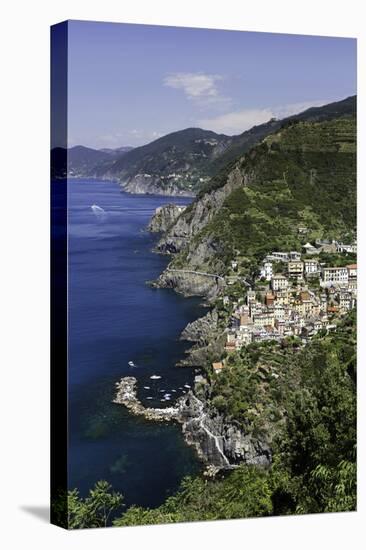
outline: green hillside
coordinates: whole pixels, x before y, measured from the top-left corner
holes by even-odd
[[[195,191],[202,185],[201,178],[208,178],[210,171],[210,162],[224,151],[231,142],[231,137],[198,128],[187,128],[187,129],[166,135],[146,145],[136,148],[114,162],[108,169],[108,174],[125,182],[141,174],[147,174],[154,178],[159,178],[159,185],[163,188],[172,182],[179,188],[185,188]],[[106,172],[102,168],[101,173]]]
[[[220,265],[225,266],[232,257],[239,255],[252,259],[260,258],[272,250],[299,250],[305,241],[317,238],[342,238],[353,233],[356,225],[356,125],[354,119],[346,117],[322,122],[294,122],[270,136],[244,156],[236,165],[242,175],[246,176],[248,183],[234,190],[226,199],[223,205],[203,230],[194,237],[189,247],[192,251],[203,241],[213,239],[221,252]],[[308,232],[307,236],[299,235],[298,226],[307,226]],[[214,262],[219,258],[215,257],[210,260]]]
[[[300,113],[281,120],[273,120],[261,125],[255,126],[249,130],[244,132],[238,136],[234,136],[231,144],[223,154],[212,162],[210,168],[213,178],[201,188],[200,196],[217,188],[222,186],[225,182],[228,171],[237,159],[269,135],[297,121],[305,121],[314,122],[329,121],[337,118],[348,117],[355,119],[356,115],[356,108],[357,96],[351,96],[346,99],[319,107],[310,108]]]

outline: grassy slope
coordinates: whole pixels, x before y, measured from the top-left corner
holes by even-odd
[[[266,138],[263,143],[254,148],[239,161],[240,170],[250,176],[250,185],[235,190],[226,200],[223,206],[208,225],[195,237],[191,247],[195,247],[207,237],[213,238],[225,252],[224,265],[231,258],[238,254],[252,260],[258,259],[271,250],[278,249],[288,250],[299,249],[304,242],[318,237],[337,238],[353,232],[356,224],[356,131],[354,118],[341,118],[330,121],[312,123],[298,122]],[[299,235],[297,229],[299,225],[306,225],[311,232],[304,238]]]
[[[221,186],[225,183],[228,170],[235,162],[238,158],[248,151],[254,146],[271,134],[295,121],[303,121],[316,122],[327,121],[342,117],[356,117],[356,108],[357,96],[351,96],[340,101],[335,102],[319,107],[310,108],[298,114],[286,118],[282,120],[272,121],[254,127],[233,138],[231,146],[218,158],[211,162],[210,168],[210,172],[213,176],[209,182],[202,187],[199,195],[201,196],[208,192]]]

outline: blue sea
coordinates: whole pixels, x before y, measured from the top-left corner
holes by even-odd
[[[187,205],[190,199],[120,193],[117,183],[88,180],[68,181],[69,311],[69,488],[78,488],[83,496],[100,478],[109,481],[114,489],[123,493],[127,505],[157,506],[176,490],[184,476],[199,472],[203,468],[193,450],[185,444],[179,426],[172,424],[157,424],[133,416],[123,406],[111,403],[115,393],[115,383],[123,376],[134,376],[138,379],[139,397],[148,406],[168,406],[186,390],[185,384],[192,385],[195,372],[191,369],[175,367],[175,363],[183,357],[187,344],[179,341],[179,336],[186,324],[205,312],[198,299],[182,297],[170,290],[151,288],[145,281],[156,279],[167,264],[168,258],[151,253],[156,237],[146,232],[146,225],[157,207],[170,202]],[[164,393],[171,393],[172,401],[165,403],[160,402]],[[153,374],[161,376],[159,380],[150,380]],[[137,366],[129,367],[130,360]]]

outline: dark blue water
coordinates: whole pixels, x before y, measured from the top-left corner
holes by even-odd
[[[132,375],[138,377],[140,397],[146,405],[165,406],[160,400],[163,394],[160,390],[177,390],[172,396],[180,396],[185,382],[191,385],[195,373],[190,369],[178,368],[174,365],[184,354],[186,345],[178,340],[184,326],[204,312],[197,299],[186,299],[169,290],[150,288],[145,282],[157,277],[167,264],[167,259],[151,252],[155,237],[143,230],[157,207],[173,200],[163,197],[121,194],[117,184],[84,180],[69,182],[69,475],[69,488],[77,487],[83,495],[100,479],[105,479],[125,495],[126,503],[155,507],[177,488],[184,475],[196,473],[201,467],[193,450],[184,443],[179,426],[172,424],[156,424],[134,417],[122,406],[111,403],[115,392],[115,382],[123,376]],[[106,213],[96,214],[90,209],[93,204],[100,206]],[[161,380],[154,381],[149,378],[154,374],[162,375]],[[175,203],[186,204],[188,199],[174,199]],[[132,360],[137,366],[133,369],[127,364]]]

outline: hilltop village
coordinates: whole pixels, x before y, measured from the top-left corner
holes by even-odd
[[[227,332],[225,351],[235,351],[254,342],[262,342],[270,340],[280,341],[289,337],[299,337],[303,344],[320,331],[333,331],[336,327],[336,321],[357,305],[357,264],[353,263],[339,266],[328,265],[317,257],[322,253],[338,256],[341,264],[342,255],[357,254],[357,243],[345,244],[334,241],[317,240],[316,247],[308,243],[303,246],[302,252],[272,252],[265,257],[254,283],[243,296],[234,301],[228,296],[223,296],[223,306],[233,308]],[[213,363],[214,372],[219,372],[224,366],[223,362]],[[232,261],[231,266],[232,272],[238,271],[238,261]]]

